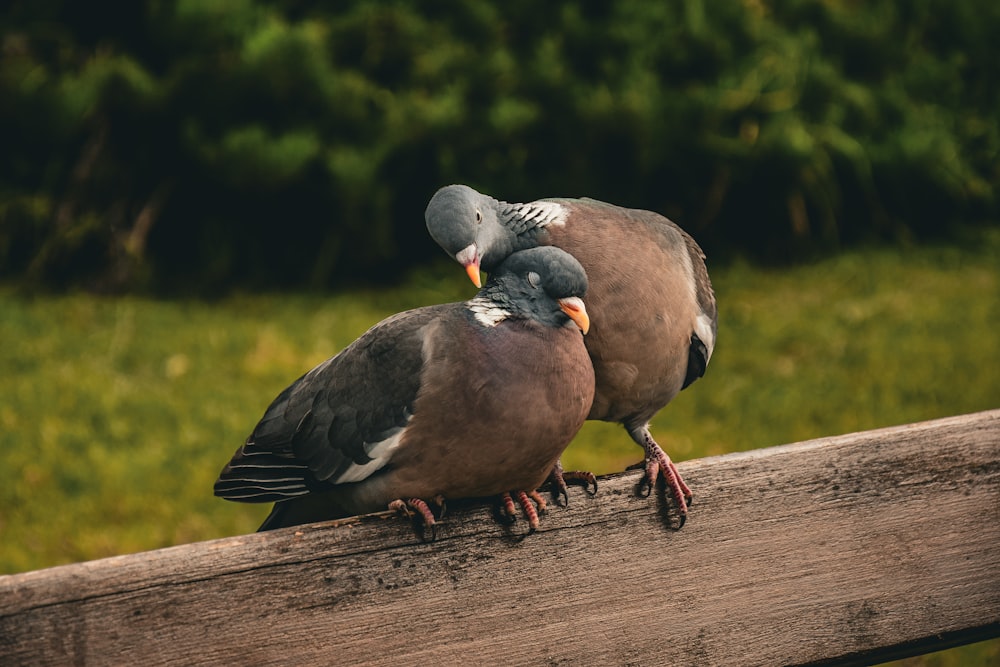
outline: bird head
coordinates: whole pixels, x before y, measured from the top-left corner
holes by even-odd
[[[583,299],[588,287],[587,276],[582,266],[573,256],[558,248],[551,246],[543,246],[512,253],[496,269],[484,291],[502,290],[504,299],[518,310],[534,319],[553,326],[567,325],[571,320],[585,335],[590,329],[590,320]]]
[[[481,287],[480,270],[490,271],[494,257],[506,255],[512,248],[513,233],[503,226],[498,218],[498,201],[467,186],[455,184],[440,188],[431,199],[425,211],[425,221],[431,237],[454,259],[464,267],[470,279],[477,287]]]

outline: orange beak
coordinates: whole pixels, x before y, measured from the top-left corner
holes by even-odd
[[[465,265],[466,272],[470,279],[477,288],[481,288],[482,286],[479,263],[480,262],[476,261]]]
[[[480,258],[477,246],[473,243],[460,251],[455,255],[455,259],[465,268],[466,272],[470,279],[477,288],[482,288],[480,272]]]
[[[584,334],[588,333],[590,326],[590,320],[583,301],[577,297],[568,297],[558,300],[560,308],[574,321]]]

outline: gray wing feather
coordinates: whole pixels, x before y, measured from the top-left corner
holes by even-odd
[[[354,481],[365,478],[371,472],[356,469],[373,463],[372,452],[379,443],[396,435],[406,427],[420,385],[422,370],[422,329],[447,311],[448,305],[411,310],[383,320],[338,354],[302,376],[275,398],[247,440],[224,469],[215,485],[215,494],[228,499],[250,502],[273,502],[327,489],[346,473]],[[371,466],[372,472],[386,462],[380,461]]]

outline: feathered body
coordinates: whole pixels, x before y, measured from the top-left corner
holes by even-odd
[[[543,262],[552,252],[516,261],[469,302],[430,306],[397,314],[375,325],[347,348],[302,376],[277,397],[217,480],[215,494],[234,501],[278,503],[264,527],[270,528],[381,510],[397,498],[457,498],[491,496],[514,490],[537,489],[585,419],[593,398],[593,371],[578,327],[561,308],[559,300],[576,299],[587,288],[582,269],[562,252],[556,265]],[[530,285],[529,273],[539,280],[539,286]]]

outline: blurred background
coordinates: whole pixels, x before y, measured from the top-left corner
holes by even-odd
[[[643,2],[521,1],[336,2],[224,0],[119,1],[14,0],[0,9],[0,518],[0,574],[255,530],[268,508],[227,503],[211,497],[213,479],[276,394],[305,370],[341,349],[373,323],[397,310],[472,296],[472,287],[425,233],[422,210],[437,187],[459,181],[510,202],[553,196],[586,196],[663,213],[689,231],[706,250],[720,305],[719,345],[709,371],[654,420],[654,434],[676,460],[1000,407],[1000,159],[1000,4],[992,0]],[[619,427],[589,423],[565,456],[568,467],[617,471],[642,456]],[[994,642],[920,659],[919,664],[973,664],[1000,659],[1000,645]]]

